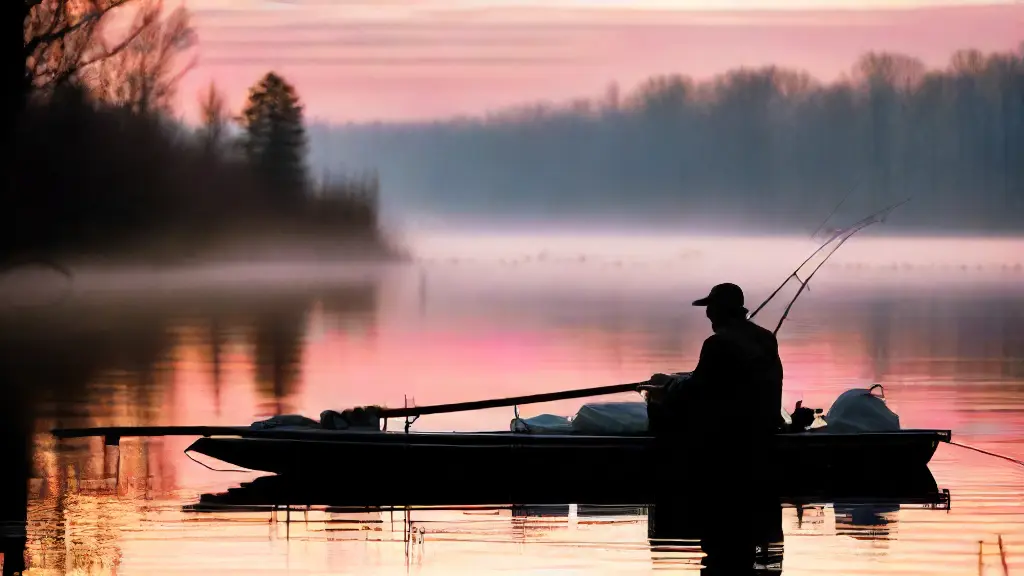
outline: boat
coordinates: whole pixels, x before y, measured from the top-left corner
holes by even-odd
[[[644,485],[645,472],[659,465],[656,439],[648,434],[643,402],[585,404],[564,426],[535,427],[536,421],[550,423],[558,419],[549,415],[526,420],[514,419],[507,431],[454,432],[387,431],[384,416],[405,416],[520,403],[557,397],[581,397],[593,393],[593,389],[447,405],[381,410],[374,414],[375,408],[322,412],[320,422],[294,415],[279,416],[243,427],[179,427],[101,428],[53,431],[59,437],[104,436],[107,444],[116,444],[123,436],[200,435],[185,451],[189,456],[198,455],[252,471],[267,472],[306,484],[313,494],[320,484],[365,503],[444,504],[579,502],[596,503],[651,500],[653,494]],[[785,494],[815,493],[825,490],[899,489],[900,484],[928,473],[927,466],[940,443],[952,441],[950,430],[900,429],[898,418],[873,391],[880,386],[845,391],[822,418],[821,427],[803,426],[774,436],[769,461],[777,464],[770,473]],[[700,471],[686,460],[687,446],[680,444],[678,466]]]
[[[318,422],[298,416],[277,417],[252,424],[256,429],[246,437],[203,437],[185,450],[247,469],[305,478],[321,477],[344,478],[346,483],[357,482],[356,477],[368,478],[365,490],[373,491],[386,483],[373,474],[355,471],[373,467],[401,468],[426,481],[466,485],[475,482],[502,484],[502,477],[543,477],[548,487],[564,482],[577,483],[582,475],[597,474],[608,480],[602,484],[630,481],[638,471],[652,468],[660,453],[653,436],[649,435],[646,402],[585,403],[572,419],[549,415],[512,420],[509,431],[471,432],[387,432],[372,407],[342,412],[325,411]],[[807,467],[814,469],[817,478],[868,479],[925,468],[941,442],[950,440],[950,430],[900,429],[898,416],[889,410],[882,395],[873,394],[879,385],[866,389],[850,389],[839,396],[826,415],[811,422],[795,422],[783,409],[781,417],[791,425],[787,432],[774,435],[768,462],[788,463],[775,472],[787,484],[802,481]],[[687,445],[672,446],[684,466]],[[821,411],[798,407],[804,417]]]
[[[197,439],[185,450],[250,470],[298,476],[342,474],[349,478],[355,470],[364,469],[371,476],[370,470],[383,465],[413,470],[421,480],[464,475],[463,465],[471,461],[475,476],[515,475],[517,470],[568,480],[600,462],[615,462],[615,469],[638,469],[651,461],[654,445],[653,437],[628,435],[618,436],[498,432],[385,432],[381,431],[280,429],[252,432],[243,437],[205,437]],[[897,431],[841,434],[809,432],[780,434],[775,437],[774,458],[780,461],[799,461],[811,463],[817,471],[851,475],[867,475],[882,471],[888,473],[925,467],[941,442],[948,442],[952,436],[949,430],[907,429]],[[601,474],[615,474],[612,470],[601,467]]]
[[[506,469],[486,479],[476,467],[472,467],[415,469],[369,470],[359,475],[350,470],[339,476],[324,471],[308,475],[273,475],[260,477],[220,493],[203,494],[195,504],[186,505],[186,509],[193,512],[215,511],[224,509],[323,506],[341,509],[380,508],[399,506],[427,507],[514,504],[537,506],[563,505],[644,507],[656,504],[661,496],[651,482],[645,482],[644,469],[611,468],[612,473],[592,473],[593,465],[563,478],[524,469]],[[820,475],[814,468],[778,484],[777,497],[783,502],[794,506],[847,502],[894,502],[936,505],[949,501],[948,491],[940,489],[927,465],[869,476]],[[742,490],[741,482],[732,490]]]
[[[396,408],[362,407],[342,412],[324,411],[319,422],[299,416],[281,416],[245,427],[151,427],[54,430],[55,437],[103,436],[108,446],[127,436],[202,435],[185,450],[253,471],[267,472],[307,482],[325,482],[335,490],[347,490],[373,501],[415,500],[419,501],[562,502],[603,502],[626,486],[635,491],[644,471],[657,467],[655,439],[646,433],[646,408],[640,403],[644,423],[594,431],[575,427],[586,418],[576,418],[559,429],[531,426],[517,417],[508,431],[476,432],[414,432],[409,429],[416,418],[425,415],[521,405],[636,391],[648,381],[534,395],[429,406]],[[839,397],[829,413],[842,403],[841,415],[822,429],[801,425],[774,436],[769,461],[780,464],[771,473],[781,490],[796,494],[817,487],[886,485],[925,471],[940,442],[951,442],[950,430],[900,429],[898,419],[872,393],[878,385],[866,390],[850,390]],[[797,298],[831,254],[856,232],[881,220],[903,201],[874,214],[833,235],[806,260],[747,318],[753,318],[793,278],[801,287],[788,304],[773,333],[777,334]],[[834,248],[807,274],[800,270],[831,243]],[[406,418],[405,432],[386,430],[389,418]],[[686,446],[678,446],[680,466],[685,465]],[[419,482],[425,489],[417,494],[409,488]]]
[[[330,430],[296,426],[264,427],[255,425],[227,427],[152,427],[65,429],[52,431],[59,438],[102,436],[107,444],[117,444],[122,437],[180,435],[200,436],[184,451],[191,457],[199,455],[249,470],[274,474],[302,487],[309,498],[359,505],[439,505],[513,503],[648,503],[655,497],[645,472],[656,466],[654,438],[646,435],[611,435],[520,433],[508,431],[478,432],[434,432],[363,430]],[[781,496],[833,492],[853,494],[903,490],[904,486],[920,486],[919,479],[931,477],[927,466],[940,443],[951,442],[950,430],[922,429],[846,433],[826,432],[819,429],[775,435],[772,461],[783,464],[772,473]],[[686,466],[686,446],[680,446],[680,466]]]

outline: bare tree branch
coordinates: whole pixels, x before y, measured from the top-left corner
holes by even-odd
[[[159,21],[160,11],[139,10],[130,26],[113,40],[106,33],[106,25],[119,8],[127,8],[134,0],[27,0],[28,15],[26,19],[24,51],[28,81],[35,90],[45,92],[80,75],[86,68],[115,56],[132,44],[146,30]]]
[[[127,44],[112,56],[103,59],[93,75],[97,98],[112,104],[126,107],[141,113],[168,108],[174,95],[178,81],[193,68],[197,61],[194,57],[182,66],[178,65],[181,56],[196,44],[196,37],[187,10],[179,7],[161,19],[163,9],[162,0],[147,0],[140,8],[139,15],[142,25],[135,27],[138,31]]]
[[[215,83],[211,82],[205,92],[200,95],[199,101],[202,126],[199,132],[206,152],[212,155],[217,154],[221,151],[230,116],[224,96],[218,89]]]
[[[66,13],[67,0],[59,0],[58,6],[51,16],[52,20],[48,29],[43,33],[30,39],[26,44],[25,48],[28,53],[34,54],[41,45],[54,43],[62,39],[68,35],[76,32],[82,29],[86,26],[91,25],[98,21],[102,14],[94,13],[87,14],[79,21],[73,24],[67,23],[66,19],[61,17]],[[63,28],[58,29],[58,24],[65,23]]]

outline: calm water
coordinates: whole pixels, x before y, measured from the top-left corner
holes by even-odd
[[[699,570],[699,550],[651,551],[643,511],[570,508],[567,514],[524,518],[506,509],[383,513],[293,512],[289,523],[283,513],[183,510],[203,493],[223,491],[257,475],[208,471],[181,453],[192,438],[124,441],[119,453],[97,441],[56,443],[46,432],[56,425],[243,424],[276,413],[317,413],[365,403],[438,403],[643,380],[653,372],[690,369],[709,328],[700,310],[684,305],[721,280],[741,282],[754,306],[815,246],[803,241],[734,240],[728,243],[675,239],[498,238],[467,243],[437,237],[421,245],[422,265],[381,270],[340,270],[294,266],[263,272],[246,268],[129,276],[85,272],[68,293],[57,280],[28,292],[11,285],[2,312],[3,419],[8,430],[29,433],[33,449],[27,508],[28,574],[497,574],[623,574]],[[1024,460],[1024,242],[913,241],[867,238],[848,243],[800,299],[779,336],[786,369],[786,401],[826,408],[841,391],[880,382],[904,427],[949,428],[958,441]],[[1024,468],[954,446],[941,446],[930,466],[939,487],[950,490],[949,508],[822,505],[783,509],[784,574],[1005,574],[1024,573]],[[502,409],[422,418],[415,428],[441,430],[504,429],[514,414]],[[522,414],[572,414],[580,400],[522,408]],[[406,470],[396,464],[379,473],[407,475],[411,481],[431,482],[431,470]],[[772,328],[792,289],[757,318]],[[9,481],[0,508],[9,517],[20,505]],[[725,501],[719,511],[725,519],[744,513]],[[409,522],[419,537],[407,542]]]

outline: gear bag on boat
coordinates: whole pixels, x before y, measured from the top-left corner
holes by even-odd
[[[840,395],[832,405],[823,419],[827,425],[814,430],[823,432],[840,433],[875,432],[887,432],[900,430],[899,416],[889,409],[884,398],[884,389],[880,396],[873,393],[875,389],[883,389],[879,383],[867,389],[850,389]]]

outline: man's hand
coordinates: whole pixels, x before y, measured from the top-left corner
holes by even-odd
[[[686,372],[684,373],[669,374],[657,373],[651,376],[648,382],[637,387],[638,392],[647,392],[647,398],[648,402],[662,402],[668,393],[676,390],[683,386],[686,381],[688,381],[692,373]]]
[[[650,378],[647,383],[637,387],[638,392],[647,392],[647,401],[651,403],[661,403],[664,399],[665,395],[668,390],[669,384],[675,380],[673,376],[660,373],[656,373]]]
[[[677,379],[677,376],[660,373],[656,373],[650,378],[648,382],[650,386],[664,387],[668,385]]]

